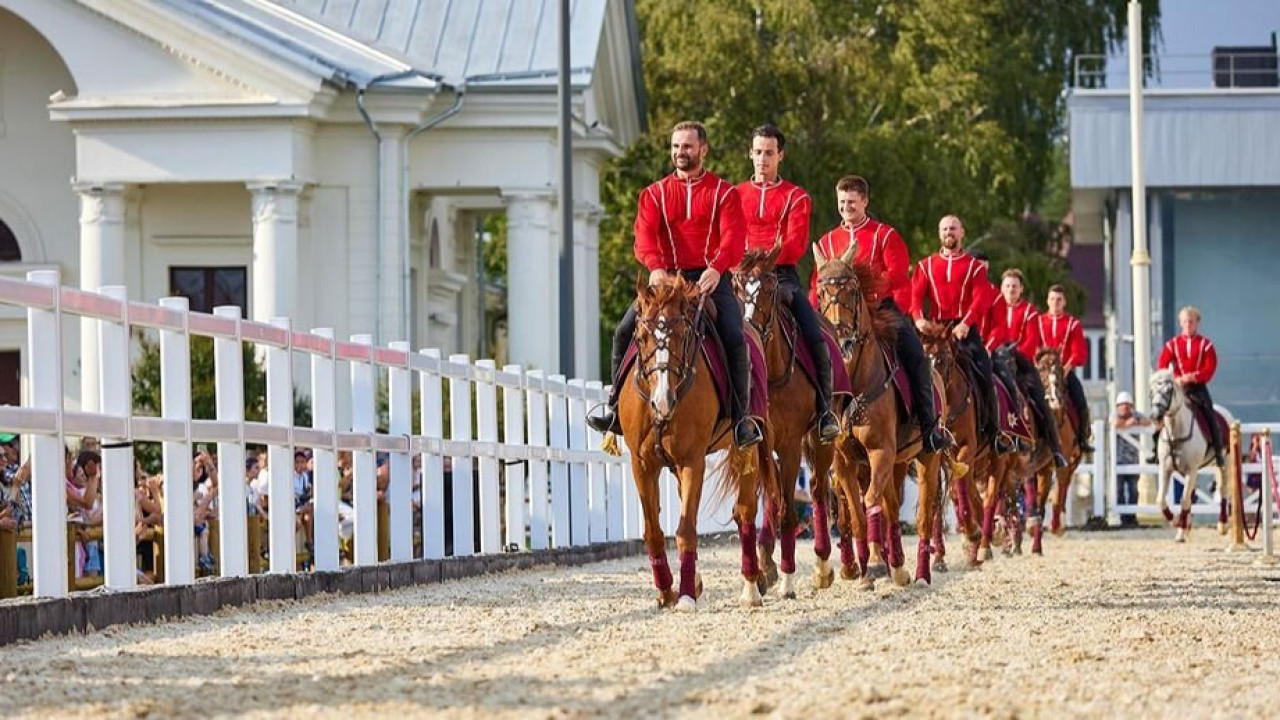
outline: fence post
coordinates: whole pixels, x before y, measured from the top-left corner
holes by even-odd
[[[424,453],[422,462],[423,476],[421,491],[422,495],[422,530],[424,557],[428,559],[443,559],[445,550],[444,519],[445,515],[444,500],[443,455],[434,453]],[[440,441],[443,437],[443,419],[442,382],[437,366],[437,370],[420,373],[421,415],[421,431],[426,438]],[[421,354],[438,362],[441,356],[438,349],[422,349]]]
[[[240,441],[218,443],[218,504],[219,524],[218,553],[220,573],[224,577],[245,577],[248,573],[248,560],[247,497],[245,475],[245,448],[243,444],[243,432],[239,432]],[[216,416],[218,420],[242,423],[244,419],[243,346],[238,333],[236,338],[214,338]],[[238,322],[242,318],[241,308],[234,306],[215,307],[213,315]]]
[[[500,553],[502,549],[501,520],[501,509],[498,460],[495,456],[479,455],[477,459],[479,480],[479,504],[481,551],[485,553]],[[491,359],[483,359],[476,362],[477,373],[476,390],[477,437],[480,442],[496,446],[498,434],[496,387],[494,383],[495,362]]]
[[[390,476],[387,497],[390,508],[390,559],[395,562],[413,560],[412,460],[410,450],[403,453],[392,453],[390,459]],[[389,344],[390,349],[406,353],[406,365],[402,367],[390,367],[388,373],[389,411],[388,434],[402,436],[409,440],[412,434],[412,393],[411,374],[408,364],[410,346],[408,342],[396,341]]]
[[[1107,466],[1106,461],[1109,454],[1108,439],[1105,420],[1097,419],[1092,422],[1092,429],[1093,437],[1099,439],[1094,456],[1092,466],[1092,472],[1093,504],[1092,515],[1108,522],[1108,510],[1115,506],[1115,490],[1116,482],[1113,474],[1109,477],[1102,471]]]
[[[570,513],[571,541],[574,546],[582,546],[590,543],[590,525],[593,520],[589,508],[589,487],[588,463],[584,461],[575,461],[570,464]],[[587,450],[586,404],[584,399],[585,385],[583,379],[570,379],[568,392],[569,446],[571,450],[582,452]]]
[[[187,584],[194,581],[194,533],[191,443],[189,436],[183,441],[165,441],[162,445],[163,464],[164,562],[165,576],[167,584]],[[160,334],[162,403],[162,417],[189,423],[191,418],[189,337],[185,330],[189,301],[183,296],[160,299],[160,306],[182,313],[184,330],[162,330]]]
[[[1273,565],[1280,561],[1274,554],[1274,548],[1272,536],[1276,478],[1274,474],[1272,436],[1270,428],[1265,428],[1262,433],[1261,460],[1263,464],[1261,486],[1261,497],[1260,501],[1263,505],[1261,514],[1262,554],[1256,561],[1258,565]]]
[[[643,510],[634,478],[632,465],[630,461],[630,451],[624,439],[619,436],[619,444],[626,459],[621,465],[624,496],[624,535],[626,539],[643,539],[644,521]]]
[[[591,461],[587,464],[589,521],[589,540],[593,543],[608,541],[609,535],[609,527],[607,465],[600,450],[603,436],[585,424],[585,410],[598,401],[603,386],[600,381],[587,381],[585,385],[585,390],[582,403],[584,411],[583,430],[585,434],[584,449],[592,453],[597,459]]]
[[[313,561],[316,569],[322,571],[336,571],[340,568],[339,521],[338,509],[340,494],[337,484],[336,450],[334,445],[314,447],[313,510]],[[332,350],[329,355],[311,354],[311,367],[312,428],[333,433],[336,429],[336,375],[334,357]],[[333,341],[335,336],[333,328],[316,328],[311,333]]]
[[[113,590],[128,589],[136,585],[136,550],[133,490],[134,469],[133,452],[127,430],[125,437],[103,438],[101,502],[103,517],[103,558],[105,587]],[[99,354],[99,384],[100,408],[104,414],[126,418],[132,416],[129,331],[126,287],[121,286],[105,286],[99,293],[125,303],[124,322],[119,323],[102,320],[98,322]]]
[[[563,460],[553,460],[550,464],[551,519],[552,529],[552,543],[555,548],[569,547],[571,538],[570,525],[570,492],[569,465]],[[550,423],[550,446],[553,451],[562,453],[569,448],[569,429],[567,388],[565,375],[552,375],[548,379],[551,386],[547,393]],[[559,392],[555,392],[558,385]]]
[[[375,565],[378,561],[377,538],[377,501],[375,451],[371,449],[353,451],[353,468],[352,493],[354,516],[353,542],[354,546],[354,565]],[[371,358],[368,362],[350,361],[352,416],[352,433],[372,434],[376,429],[376,398],[375,369]],[[373,346],[373,337],[369,334],[356,334],[351,336],[352,343],[368,346]]]
[[[68,592],[65,562],[69,549],[66,542],[66,507],[62,425],[60,416],[56,435],[33,435],[31,442],[33,547],[32,560],[33,594],[38,597],[64,597]],[[62,412],[62,378],[60,290],[59,273],[55,271],[28,271],[27,281],[53,287],[56,306],[51,310],[28,308],[27,321],[29,359],[28,363],[32,408]]]
[[[269,572],[274,573],[292,573],[296,570],[295,505],[293,481],[293,448],[289,445],[272,445],[268,447],[269,463],[268,512]],[[267,415],[269,424],[289,428],[293,425],[293,395],[291,337],[291,321],[287,318],[271,318],[271,325],[284,330],[291,338],[285,348],[268,347],[266,355],[267,389]]]
[[[549,545],[550,526],[548,488],[548,462],[544,459],[531,459],[529,465],[529,507],[530,515],[529,526],[530,550],[546,549]],[[548,413],[544,374],[541,370],[530,370],[527,375],[528,425],[527,445],[531,448],[544,449],[548,447]]]
[[[452,455],[452,496],[453,556],[469,556],[475,552],[473,457],[469,449],[466,455]],[[449,379],[450,395],[450,432],[452,441],[469,443],[472,438],[471,388],[469,378],[454,378]],[[463,354],[456,354],[449,357],[450,364],[466,366],[470,376],[470,356]]]
[[[504,469],[505,505],[505,544],[522,550],[527,547],[525,529],[526,468],[528,464],[514,463],[507,464]],[[509,447],[521,447],[525,445],[523,391],[522,387],[503,387],[503,444]],[[518,365],[505,365],[503,373],[520,377],[523,386],[523,368]]]

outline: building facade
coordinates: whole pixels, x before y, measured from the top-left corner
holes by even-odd
[[[238,303],[254,320],[289,316],[298,327],[333,327],[339,337],[371,331],[381,343],[400,339],[450,352],[476,352],[487,305],[480,267],[480,220],[505,213],[509,267],[506,360],[556,372],[572,363],[577,376],[598,377],[598,238],[600,169],[642,132],[643,104],[635,20],[630,2],[575,1],[571,20],[574,133],[574,276],[559,278],[560,256],[556,83],[556,1],[392,0],[373,3],[312,0],[0,0],[0,272],[13,276],[35,268],[58,268],[65,283],[90,289],[124,284],[135,301],[185,294],[195,309]],[[68,358],[82,358],[66,369],[68,399],[92,410],[96,405],[96,337],[87,322],[83,329],[67,328]],[[0,308],[0,402],[12,401],[25,333],[22,313]],[[559,357],[560,283],[574,283],[574,358]]]

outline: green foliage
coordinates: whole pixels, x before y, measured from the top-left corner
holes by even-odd
[[[842,175],[861,174],[872,184],[871,214],[898,227],[916,259],[935,248],[937,219],[948,212],[962,215],[972,238],[992,229],[990,244],[1004,242],[1008,232],[994,232],[994,225],[1038,206],[1054,173],[1065,109],[1063,93],[1075,54],[1107,52],[1124,36],[1126,0],[699,0],[637,0],[647,94],[649,133],[607,169],[601,185],[608,216],[601,228],[602,333],[605,343],[631,299],[639,266],[632,256],[632,227],[639,190],[671,170],[666,148],[670,127],[682,119],[698,119],[707,124],[712,145],[709,169],[737,182],[751,173],[747,153],[750,129],[766,121],[778,124],[789,137],[783,175],[808,189],[815,199],[812,229],[815,238],[837,223],[833,187]],[[1144,2],[1145,36],[1158,37],[1159,4]]]
[[[162,410],[160,345],[148,334],[137,332],[134,337],[138,349],[132,368],[132,398],[134,414],[144,416],[160,416]],[[190,343],[192,419],[216,419],[216,396],[214,376],[214,343],[212,338],[191,336]],[[252,345],[242,343],[244,398],[245,402],[244,417],[247,421],[265,422],[267,418],[265,364],[259,361]],[[135,456],[145,469],[154,472],[160,467],[160,444],[143,442],[135,444]],[[311,422],[311,408],[308,399],[294,392],[294,424],[308,427]]]

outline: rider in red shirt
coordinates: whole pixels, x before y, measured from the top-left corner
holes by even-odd
[[[678,273],[707,293],[717,308],[715,325],[726,352],[729,372],[734,388],[731,406],[735,443],[742,449],[763,440],[759,428],[747,417],[750,361],[744,338],[742,308],[735,294],[728,271],[740,262],[745,248],[745,225],[737,192],[731,184],[706,170],[703,165],[708,149],[705,126],[695,122],[682,122],[673,129],[670,149],[675,172],[645,188],[640,194],[634,230],[636,258],[650,271],[649,284],[659,283]],[[634,305],[627,311],[615,332],[612,359],[613,390],[604,414],[588,418],[588,423],[599,432],[621,433],[616,408],[621,383],[617,377],[625,351],[635,335],[636,309]]]
[[[1090,442],[1091,436],[1090,408],[1079,378],[1073,371],[1088,361],[1088,346],[1083,333],[1083,326],[1079,320],[1066,312],[1066,300],[1065,289],[1060,285],[1054,285],[1049,288],[1047,299],[1048,311],[1039,317],[1039,328],[1042,339],[1042,346],[1056,348],[1060,353],[1066,378],[1066,388],[1076,411],[1079,430],[1077,444],[1082,452],[1094,452]]]
[[[1186,306],[1179,311],[1180,334],[1167,342],[1162,349],[1157,366],[1160,370],[1172,368],[1176,382],[1182,386],[1187,397],[1211,418],[1215,407],[1206,385],[1216,372],[1217,364],[1216,350],[1210,340],[1198,333],[1201,315],[1194,306]],[[1218,465],[1223,465],[1224,440],[1221,436],[1221,429],[1216,422],[1209,422],[1211,437]]]
[[[746,225],[746,248],[771,250],[778,242],[782,244],[775,270],[780,288],[789,290],[791,299],[789,307],[813,359],[818,377],[817,401],[818,435],[823,444],[833,442],[840,433],[839,419],[831,412],[832,388],[831,358],[818,316],[801,289],[796,264],[808,249],[812,203],[807,191],[779,176],[779,167],[785,156],[785,136],[775,125],[763,125],[753,130],[751,150],[754,174],[752,179],[737,186]]]
[[[1033,305],[1022,297],[1026,278],[1020,269],[1012,268],[1004,271],[999,296],[993,302],[983,323],[987,350],[993,353],[1001,346],[1010,345],[1016,350],[1015,368],[1003,368],[1000,363],[993,363],[995,372],[1010,389],[1022,388],[1035,407],[1041,419],[1040,427],[1042,438],[1049,446],[1059,467],[1068,464],[1062,453],[1056,423],[1049,409],[1040,375],[1034,363],[1035,354],[1040,346],[1038,315]],[[1010,377],[1006,370],[1012,371],[1014,376]]]
[[[904,309],[910,309],[909,256],[905,242],[895,228],[868,216],[869,186],[865,179],[850,175],[840,180],[836,188],[838,210],[842,218],[841,224],[818,240],[818,249],[824,258],[838,258],[852,245],[856,246],[853,262],[870,266],[877,274],[887,278],[885,294],[879,301],[879,306],[895,315],[897,355],[911,378],[912,402],[927,452],[938,452],[951,442],[946,433],[940,431],[933,403],[931,370],[918,335],[908,319]],[[810,301],[817,305],[817,272],[811,278]]]
[[[943,216],[939,223],[940,251],[920,261],[913,272],[911,283],[913,312],[918,328],[923,329],[929,321],[954,324],[951,331],[958,342],[965,347],[982,382],[986,403],[979,403],[982,434],[994,440],[999,453],[1012,452],[1014,446],[1001,443],[995,417],[996,405],[990,358],[981,338],[981,325],[996,293],[987,275],[987,263],[972,256],[963,249],[964,227],[957,215]]]

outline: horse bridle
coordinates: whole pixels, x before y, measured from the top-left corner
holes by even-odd
[[[649,379],[657,373],[668,372],[674,376],[675,381],[668,389],[671,413],[680,400],[688,391],[696,374],[696,353],[701,340],[701,327],[705,304],[705,299],[699,301],[692,317],[686,312],[672,319],[663,314],[653,319],[637,317],[637,322],[654,340],[653,347],[646,353],[642,348],[637,356],[634,380],[637,390],[646,403],[651,403],[651,397],[641,382],[641,378],[652,388],[653,382]],[[674,330],[683,326],[689,329],[680,335],[679,354],[672,353],[672,341]],[[667,351],[666,360],[655,364],[650,363],[662,351]],[[661,426],[670,418],[655,418],[655,423]]]
[[[843,352],[843,343],[847,340],[860,349],[870,337],[870,329],[860,327],[860,314],[853,303],[847,304],[842,300],[846,292],[860,297],[863,292],[856,274],[848,273],[832,277],[819,279],[818,286],[819,312],[829,320],[828,309],[838,307],[851,311],[854,319],[851,324],[842,319],[833,323],[837,340],[841,343]]]
[[[753,271],[744,278],[744,274],[735,274],[733,280],[737,292],[743,299],[743,305],[752,304],[753,312],[746,319],[759,335],[763,346],[767,347],[773,336],[773,327],[780,305],[779,278],[772,272]],[[771,300],[768,304],[767,313],[758,299],[765,288],[766,282],[771,283],[772,291]],[[749,287],[751,280],[757,281],[754,288]],[[756,320],[759,315],[762,319]]]

